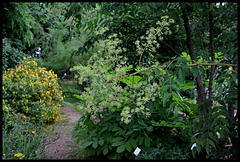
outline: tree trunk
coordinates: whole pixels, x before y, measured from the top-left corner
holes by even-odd
[[[213,19],[212,10],[211,3],[209,3],[209,26],[210,38],[209,36],[210,44],[210,53],[212,61],[213,62],[215,62],[214,45],[214,36],[213,32],[214,26]],[[213,82],[215,71],[216,66],[213,66],[212,64],[210,74],[209,84],[208,91],[209,89],[209,94],[208,96],[209,98],[212,97],[213,93],[212,90]],[[210,111],[211,107],[210,106],[208,111]]]
[[[184,7],[181,2],[180,4],[183,16],[185,31],[186,29],[187,41],[188,46],[190,55],[192,60],[195,60],[195,55],[194,44],[192,38],[191,31],[189,23],[188,15],[187,14],[189,7],[190,6],[186,6]],[[196,78],[195,77],[197,84],[197,100],[198,106],[199,108],[202,104],[206,99],[205,87],[202,83],[202,79],[200,75],[198,74]],[[201,110],[199,109],[198,111],[200,118],[203,115]],[[203,111],[205,115],[207,113],[206,108]]]

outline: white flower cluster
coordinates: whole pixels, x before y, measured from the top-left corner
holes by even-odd
[[[140,38],[141,42],[147,42],[145,43],[141,43],[141,46],[139,40],[136,41],[135,44],[137,48],[138,54],[141,55],[146,48],[147,46],[149,49],[149,51],[154,52],[156,52],[156,48],[159,48],[160,46],[160,45],[157,41],[157,36],[159,40],[163,40],[162,34],[166,35],[168,34],[170,35],[172,33],[169,28],[170,23],[174,23],[174,21],[173,19],[169,19],[168,21],[168,16],[163,16],[162,18],[161,16],[161,21],[157,21],[156,23],[157,27],[156,28],[152,27],[148,30],[146,32],[146,38],[145,36],[141,36]]]
[[[132,93],[130,98],[133,99],[129,102],[136,104],[136,108],[130,110],[130,108],[128,107],[124,107],[123,111],[122,109],[121,117],[122,115],[121,121],[125,122],[127,125],[130,121],[131,123],[131,116],[136,113],[141,113],[148,117],[150,117],[151,113],[149,108],[145,107],[146,103],[151,101],[155,101],[155,97],[158,97],[160,93],[160,87],[157,83],[153,82],[151,85],[150,82],[151,82],[153,78],[150,75],[148,78],[148,85],[147,83],[143,84],[139,84],[134,88],[137,89],[133,92]]]
[[[84,109],[86,113],[90,114],[93,116],[100,116],[101,112],[107,109],[114,111],[121,111],[121,121],[127,124],[131,121],[132,115],[141,113],[150,118],[151,113],[149,108],[145,107],[148,102],[155,101],[155,98],[160,95],[160,87],[157,83],[153,81],[154,78],[150,75],[146,74],[147,78],[144,82],[140,82],[133,87],[129,92],[128,87],[122,88],[120,85],[120,81],[122,77],[126,76],[126,70],[127,66],[126,64],[127,58],[118,55],[127,50],[118,46],[122,41],[117,38],[117,34],[112,34],[106,40],[102,40],[95,42],[99,48],[91,57],[88,62],[88,66],[77,65],[70,70],[75,71],[75,77],[80,85],[86,81],[89,85],[82,94],[84,97],[85,105],[78,105],[79,109]],[[157,35],[161,39],[161,35],[168,30],[168,34],[170,34],[169,30],[168,25],[174,21],[167,21],[167,17],[162,17],[161,22],[157,22],[158,28],[150,28],[147,32],[147,37],[142,36],[140,40],[146,39],[148,44],[141,44],[140,46],[140,41],[138,39],[135,43],[139,52],[143,52],[144,49],[147,45],[153,52],[160,46],[156,39]],[[95,31],[95,34],[103,35],[109,28],[101,28],[100,31]],[[89,77],[92,82],[88,83]],[[156,67],[158,64],[156,62]]]

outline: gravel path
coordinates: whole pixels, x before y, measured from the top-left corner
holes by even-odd
[[[62,114],[58,122],[59,123],[54,124],[54,129],[50,134],[47,140],[45,148],[46,155],[46,159],[76,159],[78,158],[73,156],[73,150],[79,146],[81,142],[78,144],[76,144],[75,140],[72,136],[71,134],[66,134],[69,130],[73,129],[74,125],[81,115],[80,112],[68,106],[65,106],[61,108]]]

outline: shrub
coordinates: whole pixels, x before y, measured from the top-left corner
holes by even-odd
[[[41,118],[41,122],[50,122],[57,121],[60,116],[59,109],[60,111],[60,103],[63,99],[59,84],[57,82],[57,76],[52,71],[48,71],[44,68],[38,67],[36,61],[29,58],[24,58],[21,64],[10,70],[4,71],[3,76],[3,100],[7,101],[6,105],[10,106],[12,111],[22,113],[27,116],[31,116],[31,121],[37,121]]]
[[[151,148],[156,148],[158,143],[163,143],[170,140],[173,146],[178,142],[186,143],[185,149],[190,143],[189,137],[185,131],[189,124],[186,120],[187,116],[178,113],[181,108],[186,108],[186,106],[178,104],[184,102],[179,94],[180,90],[170,77],[167,70],[158,68],[159,62],[147,69],[139,66],[135,68],[131,65],[126,65],[126,58],[118,55],[127,49],[115,48],[121,41],[117,38],[117,34],[113,34],[109,39],[98,43],[103,45],[102,51],[100,50],[91,57],[88,62],[88,66],[84,66],[80,65],[72,68],[75,73],[75,77],[80,85],[87,81],[87,77],[91,77],[91,82],[79,98],[82,102],[75,108],[83,112],[83,116],[73,130],[73,136],[79,141],[85,137],[84,141],[81,146],[89,156],[105,157],[112,159],[134,159],[133,151],[138,147],[144,150]],[[148,37],[148,45],[151,44],[150,35],[158,35],[160,28],[151,28]],[[90,115],[99,117],[99,122],[95,124],[89,119]],[[140,55],[147,45],[143,47],[136,43]],[[120,82],[127,84],[124,88],[120,86]],[[138,72],[129,74],[131,69]],[[89,134],[83,134],[85,130]],[[103,29],[100,34],[106,30]],[[164,84],[168,84],[166,87]]]
[[[189,144],[190,140],[189,136],[188,136],[183,133],[181,128],[176,126],[177,125],[159,127],[152,124],[154,120],[160,119],[161,115],[154,114],[149,121],[146,117],[139,113],[132,116],[133,119],[131,123],[127,124],[121,121],[120,111],[116,111],[112,112],[111,110],[102,112],[102,118],[98,121],[94,123],[91,119],[90,115],[82,116],[75,127],[72,131],[74,137],[79,141],[84,139],[84,141],[79,148],[85,149],[82,153],[88,157],[116,159],[134,159],[133,153],[137,146],[143,150],[140,155],[139,159],[155,159],[153,160],[162,159],[187,159],[191,157]],[[165,153],[170,152],[171,156],[159,154],[159,152]],[[160,149],[159,144],[162,145]]]
[[[206,76],[205,72],[213,63],[205,62],[200,58],[196,61],[188,59],[182,55],[162,65],[155,60],[150,67],[145,65],[143,60],[147,52],[154,53],[159,46],[156,41],[157,37],[161,38],[161,33],[165,30],[171,33],[168,28],[169,23],[165,21],[166,16],[164,16],[162,22],[157,22],[158,27],[149,29],[146,33],[147,37],[143,36],[135,42],[137,51],[139,58],[139,65],[135,67],[126,63],[127,59],[119,55],[122,51],[127,51],[123,48],[115,48],[123,42],[117,38],[117,34],[113,34],[103,41],[99,40],[98,44],[102,45],[102,49],[93,54],[89,60],[87,66],[79,65],[72,68],[75,73],[75,77],[80,85],[87,81],[87,77],[91,77],[91,81],[79,98],[81,102],[75,109],[82,111],[87,118],[82,121],[82,125],[77,125],[75,130],[84,128],[90,132],[82,146],[89,154],[97,156],[104,154],[107,157],[119,158],[126,157],[130,158],[129,153],[132,148],[128,140],[132,139],[136,139],[134,130],[139,129],[137,135],[144,134],[139,145],[144,141],[146,147],[151,146],[149,150],[141,148],[149,155],[152,148],[156,152],[159,150],[157,146],[151,145],[151,141],[162,143],[166,141],[171,141],[175,144],[177,140],[173,136],[180,137],[180,141],[187,144],[184,146],[180,145],[180,148],[190,149],[194,158],[211,158],[218,154],[215,150],[221,148],[219,144],[226,145],[226,140],[233,141],[237,141],[236,128],[237,123],[231,112],[231,119],[228,113],[234,110],[235,106],[226,107],[225,105],[230,101],[237,106],[237,82],[236,75],[232,74],[232,68],[224,70],[215,81],[219,90],[218,94],[208,98],[203,95],[204,87],[199,93],[199,85],[192,81],[186,82],[187,77],[200,78]],[[190,96],[184,96],[187,90],[193,89],[197,85],[197,95],[202,94],[205,102],[196,101]],[[118,112],[116,120],[112,119],[106,122],[106,112]],[[101,120],[94,126],[88,119],[89,115],[96,116]],[[236,148],[234,143],[228,142],[233,145],[233,150],[228,152],[228,157],[235,158]],[[75,131],[74,135],[77,139],[82,136],[81,132]],[[101,28],[96,34],[102,35],[107,29]],[[231,64],[217,63],[218,65],[231,66]],[[213,107],[213,102],[217,102],[221,105]],[[120,85],[121,82],[126,83],[125,88]],[[149,135],[145,130],[154,132]],[[133,123],[137,128],[130,127]],[[216,134],[220,134],[220,139],[217,138]],[[170,158],[177,158],[180,156],[174,156]],[[184,152],[175,151],[181,154]],[[204,80],[204,84],[209,82]],[[222,83],[227,82],[227,86]],[[115,116],[112,113],[110,117]],[[166,158],[162,156],[158,158]],[[157,134],[158,137],[153,136]]]
[[[134,159],[133,151],[137,147],[143,148],[150,147],[152,140],[150,137],[152,133],[152,129],[146,130],[144,134],[142,130],[141,130],[143,126],[139,124],[139,120],[137,120],[128,125],[120,121],[121,120],[120,111],[111,112],[113,111],[106,111],[102,113],[103,117],[96,123],[90,119],[90,116],[86,115],[81,118],[78,123],[73,130],[73,136],[79,141],[85,138],[83,143],[81,144],[80,148],[84,148],[83,154],[87,156],[91,156],[99,158],[104,158],[108,157],[110,159],[122,159],[126,158],[130,159]],[[150,127],[149,122],[145,124]],[[144,115],[141,121],[143,124]]]
[[[22,52],[19,48],[15,48],[11,45],[14,43],[16,44],[17,43],[13,41],[9,41],[9,39],[5,38],[1,41],[3,41],[3,45],[2,58],[2,70],[5,70],[9,68],[13,68],[20,63],[24,56],[26,56],[26,54]]]
[[[73,137],[77,138],[77,142],[84,139],[84,141],[79,148],[85,149],[82,153],[88,157],[116,159],[133,159],[135,158],[133,153],[137,146],[143,150],[139,159],[186,159],[190,158],[190,137],[187,135],[186,130],[187,125],[186,118],[180,114],[174,118],[174,114],[168,114],[164,111],[164,107],[157,98],[154,102],[150,102],[145,105],[151,109],[152,116],[148,118],[140,112],[135,113],[130,117],[132,118],[131,122],[127,124],[123,121],[121,121],[121,111],[112,111],[110,110],[102,111],[99,120],[93,119],[90,114],[82,116],[72,131]],[[160,154],[157,152],[168,152],[172,152],[171,156],[158,155]],[[166,124],[157,124],[159,120]],[[152,150],[152,154],[156,153],[156,155],[150,155]],[[161,148],[158,147],[160,143]]]

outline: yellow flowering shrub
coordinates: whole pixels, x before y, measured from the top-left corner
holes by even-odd
[[[3,100],[7,101],[6,105],[9,105],[14,112],[19,112],[24,114],[30,117],[33,121],[50,122],[56,121],[61,117],[59,112],[60,108],[60,102],[63,101],[62,92],[60,87],[57,81],[57,76],[52,70],[48,71],[43,67],[38,67],[36,61],[29,58],[24,58],[21,64],[13,69],[9,69],[3,72],[3,87],[2,85],[3,93]]]

